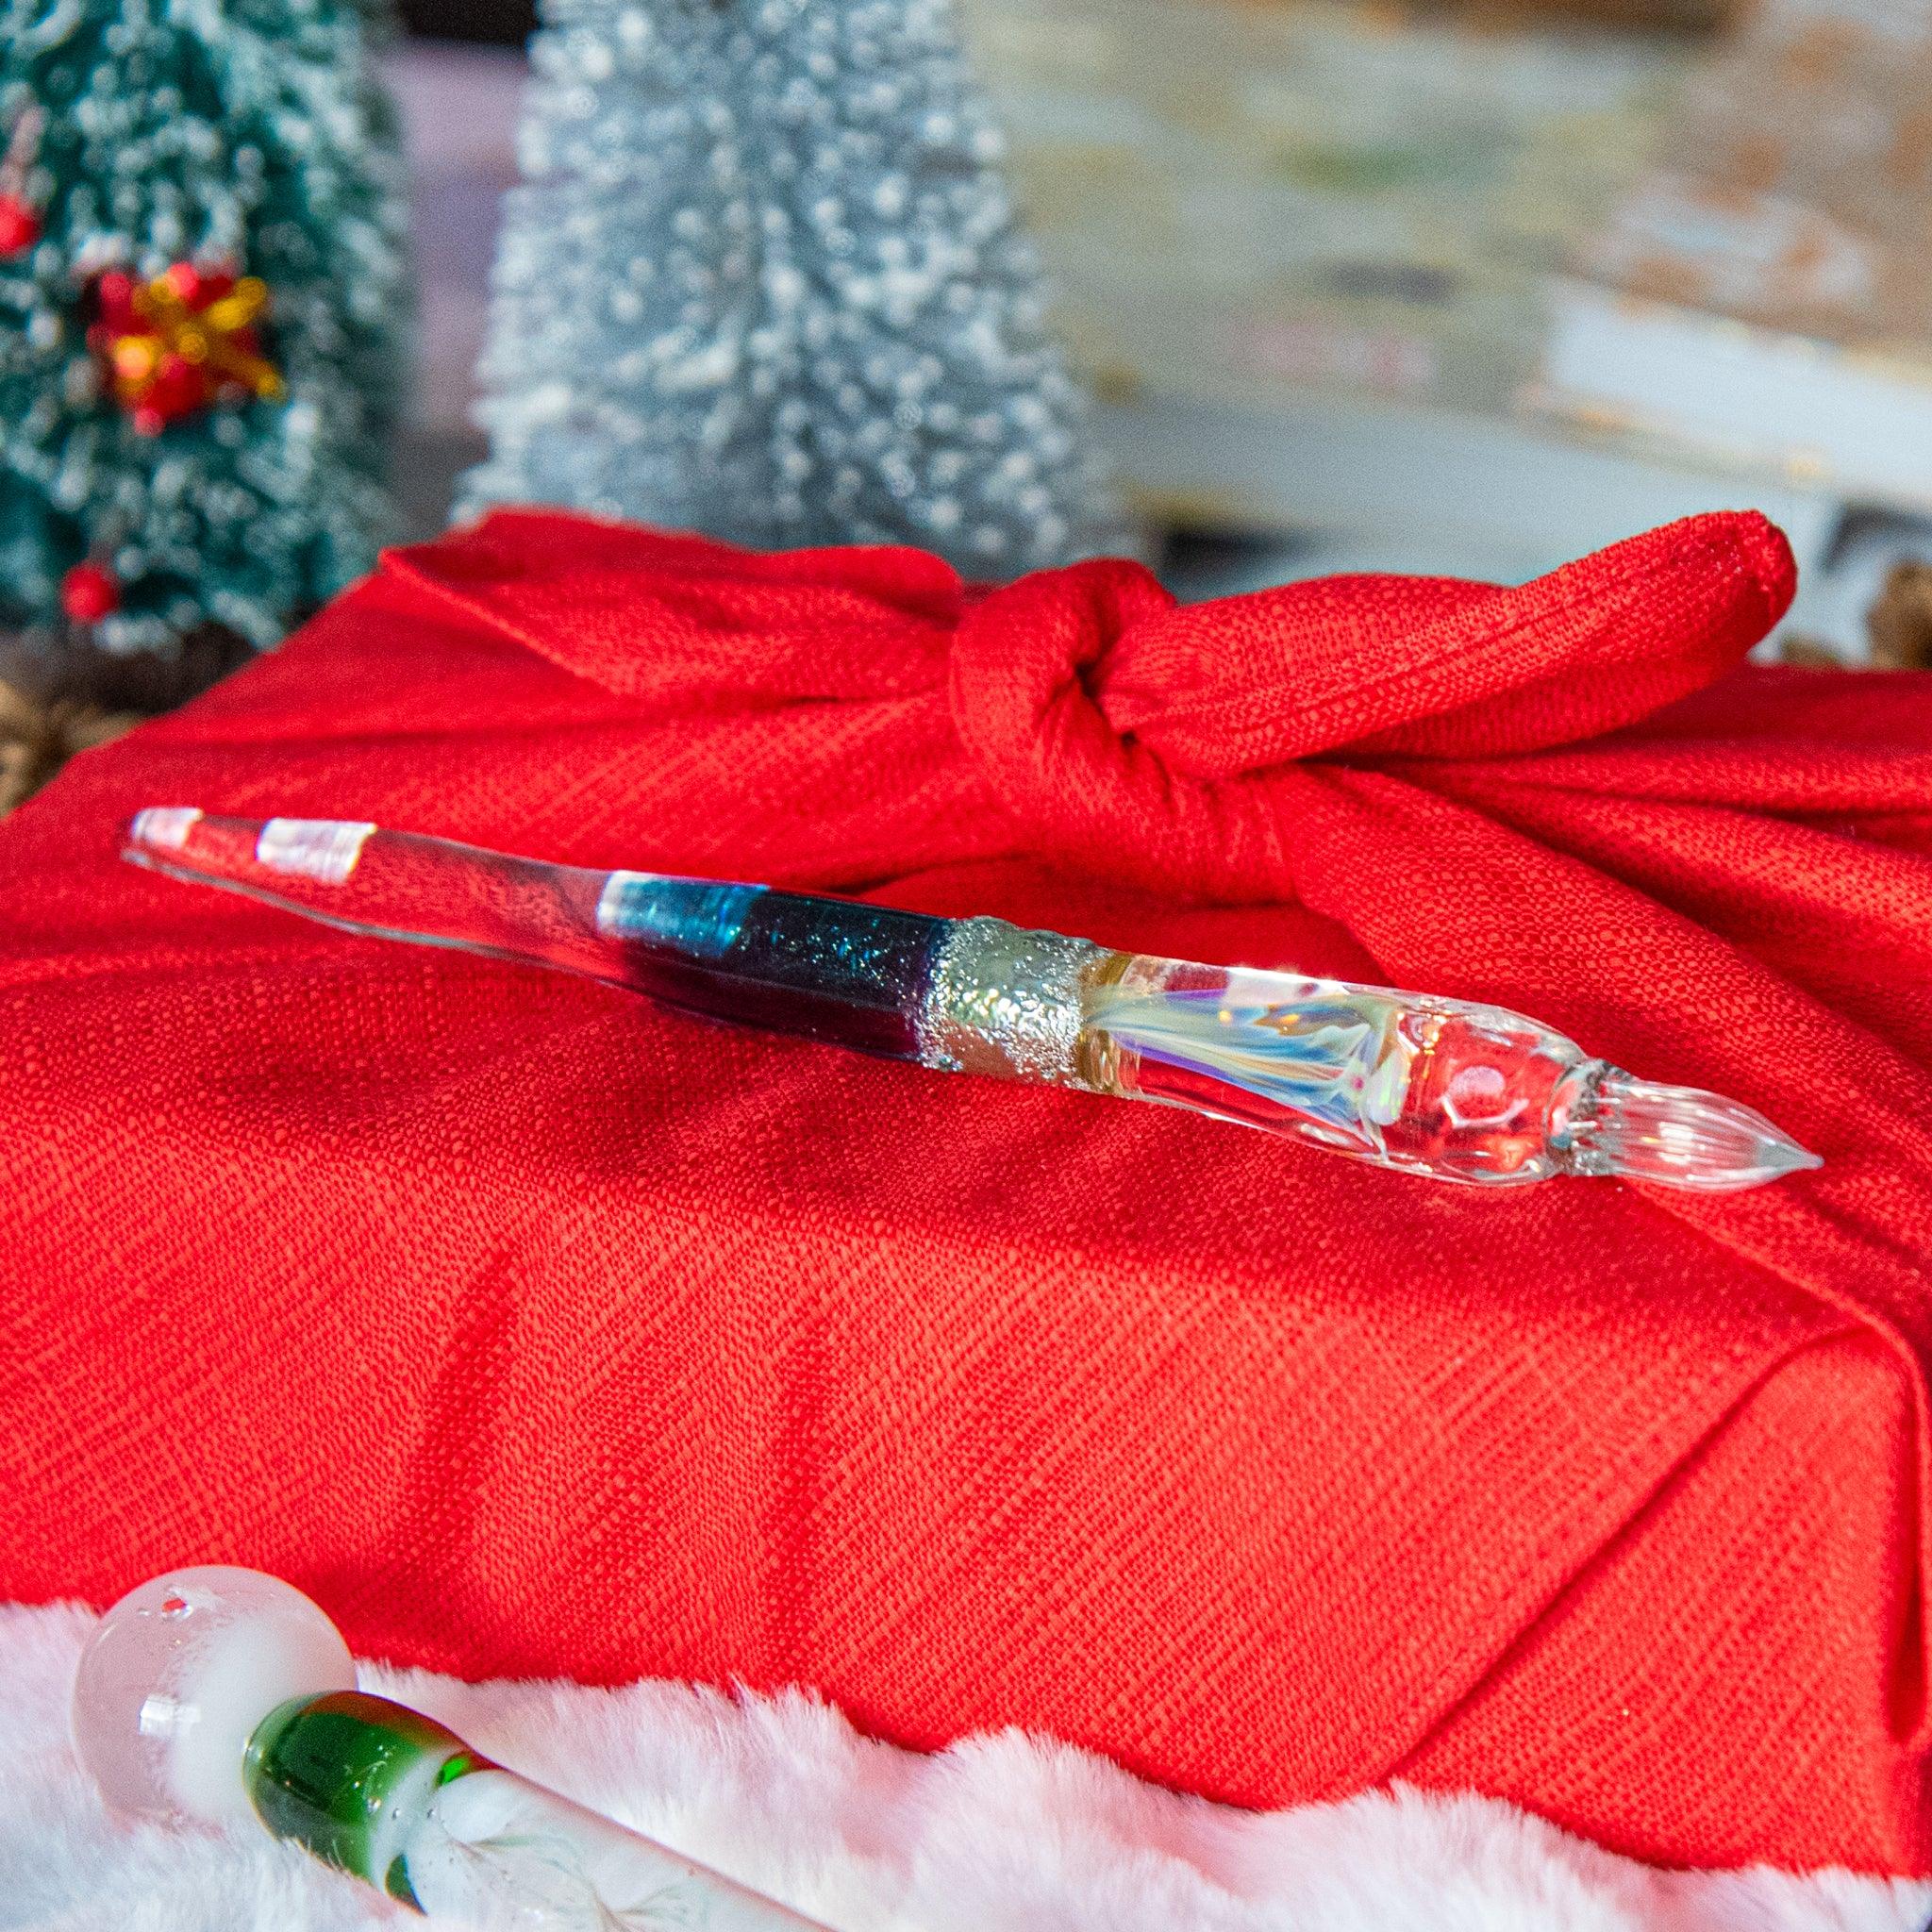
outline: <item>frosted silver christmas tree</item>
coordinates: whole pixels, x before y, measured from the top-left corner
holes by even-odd
[[[1086,402],[1044,321],[1041,275],[1000,173],[1001,137],[967,70],[949,0],[547,0],[522,133],[523,184],[511,192],[500,251],[479,419],[491,436],[491,458],[468,479],[463,510],[509,500],[571,506],[769,547],[904,541],[938,550],[973,576],[999,577],[1122,546],[1124,534],[1088,435]]]

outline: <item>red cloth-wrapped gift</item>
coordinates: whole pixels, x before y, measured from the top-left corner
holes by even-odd
[[[1525,588],[1356,577],[1181,609],[1137,566],[1096,563],[985,592],[908,550],[762,556],[556,514],[516,513],[392,558],[270,659],[71,772],[1,829],[0,1595],[106,1597],[175,1561],[258,1564],[316,1593],[362,1649],[449,1670],[809,1683],[879,1731],[922,1746],[1008,1722],[1057,1732],[1171,1784],[1257,1806],[1341,1793],[1389,1777],[1496,1792],[1655,1858],[1932,1869],[1924,1702],[1925,1396],[1932,1318],[1932,680],[1739,667],[1790,595],[1789,552],[1759,519],[1707,517],[1633,541]],[[119,830],[138,807],[362,818],[551,858],[826,887],[945,913],[990,912],[1146,951],[1326,973],[1504,1002],[1650,1077],[1707,1086],[1756,1106],[1826,1157],[1823,1172],[1725,1199],[1574,1181],[1480,1194],[1361,1167],[1167,1110],[958,1077],[697,1022],[585,981],[347,937],[119,864]]]

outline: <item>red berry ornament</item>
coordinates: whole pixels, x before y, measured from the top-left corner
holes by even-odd
[[[120,606],[120,586],[112,572],[99,562],[86,561],[75,566],[66,573],[62,580],[60,597],[62,608],[69,619],[79,625],[92,625],[113,613]]]
[[[40,215],[24,198],[13,192],[0,192],[0,258],[11,258],[26,253],[40,242],[43,231]]]

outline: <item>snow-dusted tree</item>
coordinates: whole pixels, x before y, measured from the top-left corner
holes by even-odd
[[[523,184],[511,192],[498,260],[480,419],[491,437],[491,457],[469,481],[465,508],[506,500],[571,505],[770,547],[891,540],[934,547],[975,575],[1002,576],[1119,545],[1123,532],[1089,440],[1085,400],[1045,323],[1040,272],[1002,179],[1000,135],[966,68],[950,0],[547,0],[522,134]]]
[[[260,648],[371,563],[388,518],[380,455],[398,391],[404,314],[403,217],[392,115],[370,71],[376,0],[0,0],[0,629],[57,641],[63,630],[108,651],[172,650],[184,636],[217,626]]]

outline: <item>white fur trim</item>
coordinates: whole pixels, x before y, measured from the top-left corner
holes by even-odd
[[[1932,1911],[1932,1887],[1854,1877],[1660,1873],[1603,1853],[1507,1806],[1472,1797],[1432,1798],[1406,1790],[1272,1814],[1246,1813],[1169,1794],[1076,1750],[1011,1733],[973,1740],[929,1758],[860,1739],[837,1713],[798,1693],[739,1702],[674,1683],[647,1682],[613,1690],[539,1683],[464,1684],[436,1675],[364,1668],[363,1686],[421,1707],[492,1757],[848,1932],[1914,1932]],[[224,1838],[191,1828],[130,1827],[108,1817],[73,1757],[65,1731],[69,1683],[92,1617],[58,1607],[0,1609],[0,1927],[45,1932],[405,1932],[414,1921],[367,1889],[253,1831]]]

